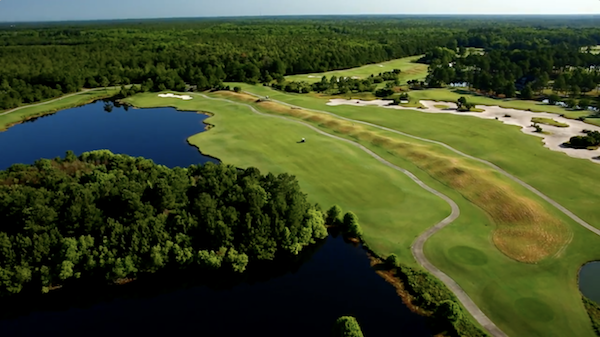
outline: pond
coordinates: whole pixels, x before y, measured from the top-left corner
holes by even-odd
[[[47,295],[33,299],[3,300],[0,304],[0,336],[130,336],[134,335],[205,336],[328,336],[332,325],[338,316],[355,315],[367,337],[386,336],[397,333],[406,336],[432,336],[424,318],[409,311],[392,286],[375,273],[364,250],[347,243],[343,239],[330,237],[301,256],[297,261],[269,264],[267,269],[263,266],[249,267],[249,273],[239,280],[232,276],[211,281],[206,276],[189,272],[182,274],[167,272],[121,286],[57,290]],[[112,107],[105,111],[105,103],[97,102],[85,106],[61,111],[55,114],[15,126],[0,134],[0,170],[16,163],[32,164],[36,159],[63,156],[66,150],[72,150],[77,154],[90,150],[105,149],[134,156],[142,156],[169,167],[184,166],[217,160],[202,155],[186,142],[186,138],[204,130],[203,121],[208,116],[190,112],[178,112],[172,108],[149,109],[127,109],[123,107]]]
[[[580,271],[579,278],[579,286],[581,291],[583,295],[600,305],[600,262],[592,262],[583,266]]]
[[[137,109],[107,105],[112,112],[105,111],[105,105],[111,102],[98,101],[91,104],[63,111],[13,126],[0,134],[0,171],[15,163],[31,164],[39,158],[47,158],[64,157],[66,150],[71,150],[77,155],[87,151],[107,149],[113,152],[148,158],[157,163],[170,167],[179,166],[183,167],[208,161],[217,162],[217,160],[201,155],[197,149],[187,143],[187,138],[204,130],[203,121],[209,116],[192,112],[178,112],[173,108]]]

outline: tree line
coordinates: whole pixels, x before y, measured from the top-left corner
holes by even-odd
[[[276,80],[286,75],[319,72],[354,67],[407,56],[422,54],[435,47],[451,48],[478,47],[493,50],[538,50],[539,46],[564,44],[570,47],[600,44],[600,30],[595,21],[567,18],[521,20],[496,18],[491,20],[468,18],[409,18],[395,17],[373,18],[325,18],[298,19],[242,19],[118,21],[107,23],[32,24],[0,27],[0,109],[6,109],[87,88],[140,84],[148,90],[186,89],[186,84],[202,90],[219,86],[223,81],[258,83]]]
[[[212,271],[222,268],[241,273],[255,261],[268,261],[280,256],[294,256],[306,247],[327,236],[326,221],[338,221],[327,217],[317,205],[310,205],[294,177],[287,174],[263,175],[256,168],[240,169],[227,165],[210,164],[170,169],[146,159],[113,154],[103,150],[84,153],[78,157],[69,151],[64,158],[40,159],[32,165],[15,164],[0,174],[0,295],[15,294],[26,290],[47,292],[54,287],[79,279],[88,279],[113,281],[170,268],[188,268],[192,266]],[[361,232],[355,215],[347,214],[346,227]],[[342,216],[332,211],[336,219]]]
[[[471,88],[496,96],[511,97],[516,97],[518,91],[522,99],[532,99],[536,94],[541,95],[544,89],[552,89],[555,93],[572,97],[576,97],[596,89],[600,83],[600,55],[594,53],[581,48],[579,44],[570,45],[564,43],[557,45],[542,44],[531,46],[525,49],[487,49],[479,53],[466,53],[465,49],[456,50],[440,47],[434,48],[425,55],[421,61],[430,64],[426,82],[429,87],[440,87],[455,83],[464,83]]]
[[[380,73],[377,75],[372,74],[368,77],[363,79],[359,78],[343,77],[339,77],[332,75],[329,79],[325,76],[322,77],[321,81],[313,83],[309,83],[305,81],[289,81],[282,78],[270,84],[275,89],[287,92],[300,93],[306,93],[313,92],[333,94],[344,94],[354,92],[374,92],[380,97],[386,97],[392,94],[392,89],[396,86],[400,85],[399,78],[401,70],[395,69],[392,71]],[[386,87],[379,91],[376,88],[378,83],[386,82]]]

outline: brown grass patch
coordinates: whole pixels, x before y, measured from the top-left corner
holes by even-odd
[[[251,95],[244,93],[238,93],[230,91],[224,90],[220,91],[215,92],[216,95],[221,96],[227,98],[234,98],[237,100],[251,103],[257,101],[257,98]]]
[[[538,202],[528,197],[520,195],[508,182],[496,177],[493,169],[475,167],[466,159],[446,156],[438,153],[430,146],[403,141],[379,135],[378,133],[364,127],[326,115],[300,109],[293,109],[274,102],[261,102],[259,106],[271,112],[295,117],[321,125],[335,131],[386,149],[399,156],[408,159],[435,179],[456,190],[467,199],[487,213],[496,225],[492,240],[497,248],[506,255],[518,261],[529,263],[535,263],[557,253],[568,242],[571,235],[570,230],[566,224],[553,216]]]

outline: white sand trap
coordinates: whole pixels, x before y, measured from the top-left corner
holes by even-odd
[[[166,93],[168,94],[158,94],[159,97],[168,98],[179,98],[185,100],[191,100],[192,98],[191,96],[187,95],[177,95],[170,93]]]
[[[377,65],[380,67],[385,67],[382,65]]]
[[[360,79],[361,77],[356,76],[352,76],[351,79]]]
[[[322,75],[321,77],[312,75],[309,75],[308,78],[318,78],[322,78]]]
[[[406,110],[416,110],[431,113],[447,113],[457,115],[470,116],[488,119],[497,119],[506,124],[520,126],[523,133],[543,138],[544,146],[554,151],[562,152],[574,158],[579,158],[588,159],[599,164],[600,149],[595,150],[577,149],[565,147],[562,144],[568,141],[572,136],[584,135],[583,130],[600,131],[600,127],[588,124],[578,120],[568,119],[552,113],[540,113],[521,110],[503,108],[498,106],[491,106],[477,105],[476,108],[484,110],[484,112],[459,112],[454,110],[457,108],[456,103],[452,102],[420,101],[420,103],[427,108],[423,109],[390,105],[391,100],[377,100],[369,101],[337,99],[332,99],[326,104],[332,106],[344,105],[361,106],[376,106],[393,109]],[[558,122],[568,124],[568,127],[559,127],[541,124],[542,130],[550,134],[536,133],[531,121],[533,117],[551,118]],[[435,105],[447,105],[447,109],[436,108]],[[512,117],[504,117],[509,114]]]

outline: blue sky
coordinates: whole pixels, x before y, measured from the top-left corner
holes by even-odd
[[[339,14],[600,14],[600,1],[596,0],[461,0],[296,0],[124,0],[0,0],[0,22],[13,21],[114,19],[131,18],[227,16],[270,15]]]

